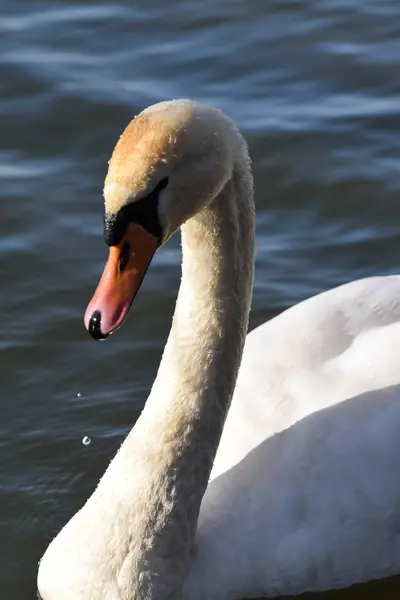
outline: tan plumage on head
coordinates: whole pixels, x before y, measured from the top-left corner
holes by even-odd
[[[117,143],[112,154],[104,187],[105,208],[108,213],[115,214],[128,202],[143,197],[162,178],[173,172],[179,166],[190,166],[191,162],[201,163],[207,156],[218,158],[222,164],[228,157],[225,136],[220,134],[222,124],[234,130],[234,124],[215,109],[211,109],[190,101],[177,100],[170,102],[164,102],[148,108],[133,119],[126,128]],[[193,173],[188,174],[188,182]],[[180,176],[184,169],[180,168]]]

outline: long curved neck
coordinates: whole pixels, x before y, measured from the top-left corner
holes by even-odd
[[[150,597],[156,600],[179,596],[193,543],[201,500],[205,491],[235,385],[247,330],[253,279],[254,245],[254,210],[251,178],[246,164],[237,165],[231,178],[211,205],[182,226],[182,246],[183,252],[182,279],[172,326],[155,382],[143,412],[99,486],[113,488],[113,478],[121,491],[121,481],[126,482],[126,497],[135,503],[130,522],[136,546],[129,567],[141,583],[136,598]],[[129,482],[134,482],[133,490]]]

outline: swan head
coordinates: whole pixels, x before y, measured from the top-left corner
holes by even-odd
[[[104,238],[109,247],[109,258],[97,289],[86,311],[85,326],[95,339],[104,339],[123,324],[153,256],[156,251],[182,224],[204,208],[218,195],[231,176],[235,154],[242,142],[233,122],[216,109],[187,100],[177,100],[154,105],[146,109],[131,121],[115,146],[109,165],[104,187],[105,210],[104,219]]]

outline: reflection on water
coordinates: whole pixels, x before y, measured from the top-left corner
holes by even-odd
[[[257,269],[252,327],[303,298],[343,282],[362,276],[398,272],[400,117],[399,102],[400,24],[396,0],[311,1],[297,0],[195,2],[179,0],[129,3],[49,0],[3,0],[0,18],[0,59],[2,67],[0,173],[0,250],[3,286],[1,296],[0,376],[2,385],[0,537],[5,550],[0,570],[2,593],[9,600],[26,600],[35,596],[37,563],[50,539],[88,496],[140,411],[154,376],[169,327],[179,279],[179,239],[174,239],[156,257],[128,324],[108,345],[94,345],[82,328],[83,312],[100,273],[106,251],[101,237],[102,183],[112,146],[131,117],[145,106],[166,98],[185,96],[216,104],[237,120],[250,145],[256,182],[257,218]],[[355,592],[358,598],[395,597],[398,579],[379,590],[372,584]],[[81,444],[85,435],[91,439],[91,445]]]

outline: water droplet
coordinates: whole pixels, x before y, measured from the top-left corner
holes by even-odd
[[[91,442],[91,441],[90,437],[86,436],[84,436],[82,440],[82,444],[86,446],[88,446]]]
[[[81,393],[79,391],[77,394],[77,397],[81,397]]]

